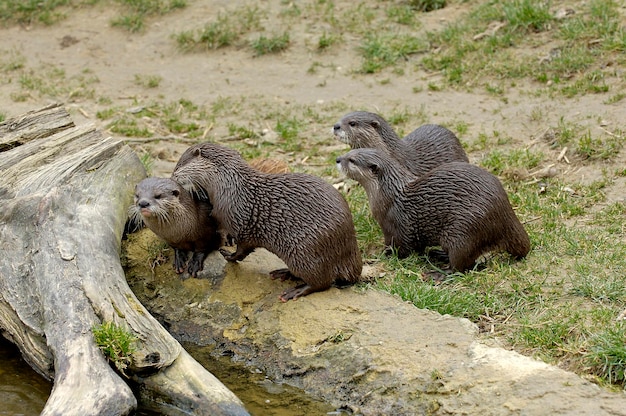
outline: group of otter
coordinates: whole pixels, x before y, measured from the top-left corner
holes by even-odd
[[[277,172],[270,167],[248,165],[236,150],[214,143],[204,143],[189,147],[179,159],[171,178],[148,178],[136,185],[135,200],[130,212],[175,250],[174,269],[196,277],[207,254],[220,248],[227,239],[236,241],[236,252],[220,249],[227,261],[241,261],[256,248],[261,247],[277,255],[288,267],[271,272],[271,278],[300,279],[305,282],[283,292],[279,299],[286,301],[327,289],[336,282],[356,283],[361,277],[362,263],[351,212],[345,199],[332,185],[317,176],[301,173]],[[334,137],[350,146],[352,150],[336,159],[337,167],[347,177],[355,180],[366,190],[372,214],[382,229],[387,250],[405,258],[412,252],[423,253],[427,247],[440,246],[452,270],[463,272],[473,267],[480,254],[493,250],[505,250],[516,258],[523,258],[530,249],[529,237],[512,209],[506,193],[497,177],[477,166],[471,164],[457,137],[450,130],[438,125],[426,124],[400,139],[388,123],[376,113],[359,111],[346,114],[333,128]]]

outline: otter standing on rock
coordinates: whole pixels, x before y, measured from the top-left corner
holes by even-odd
[[[359,182],[367,193],[372,214],[382,228],[387,246],[398,249],[398,257],[406,257],[412,250],[422,254],[427,246],[440,246],[447,254],[453,270],[464,271],[472,267],[479,256],[489,250],[504,249],[516,258],[524,258],[530,249],[530,240],[524,228],[516,216],[510,204],[506,193],[497,177],[479,167],[463,162],[453,162],[441,165],[419,179],[385,153],[376,149],[357,149],[337,158],[338,167],[346,176]]]
[[[217,223],[211,215],[212,208],[210,203],[194,200],[191,194],[172,179],[162,178],[147,178],[136,184],[134,202],[129,211],[130,216],[137,222],[141,221],[157,235],[174,248],[175,255],[174,262],[174,270],[181,275],[186,269],[191,277],[197,277],[197,273],[203,269],[203,262],[207,254],[221,247],[222,236],[217,232]],[[187,251],[193,252],[192,256],[187,265]]]
[[[333,133],[338,140],[349,145],[352,149],[365,148],[375,148],[385,152],[405,166],[410,171],[418,177],[422,176],[443,163],[458,161],[463,162],[468,162],[467,156],[460,142],[453,132],[439,125],[431,124],[422,125],[401,140],[386,120],[377,114],[363,111],[357,111],[345,115],[333,128]]]
[[[351,213],[346,201],[338,191],[322,179],[312,175],[296,173],[268,174],[251,168],[236,151],[217,144],[206,143],[193,146],[186,150],[176,165],[172,178],[196,194],[208,197],[213,205],[213,215],[226,233],[233,236],[237,243],[237,251],[231,254],[222,253],[228,261],[241,261],[256,248],[261,247],[275,254],[286,263],[289,268],[271,271],[272,278],[301,278],[305,283],[285,291],[279,298],[284,301],[327,289],[336,281],[356,282],[360,279],[362,264]]]

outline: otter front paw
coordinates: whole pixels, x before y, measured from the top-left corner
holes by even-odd
[[[174,250],[174,255],[175,253],[173,267],[175,271],[177,274],[181,274],[185,272],[186,268],[187,256],[187,252],[183,250],[175,249]]]
[[[227,261],[231,262],[240,261],[246,258],[255,248],[243,248],[242,246],[238,246],[236,251],[233,253],[231,253],[227,250],[223,248],[220,249],[220,252],[224,257]]]
[[[219,251],[228,262],[234,262],[238,260],[237,257],[237,253],[235,252],[230,252],[230,251],[223,248],[220,248]]]
[[[203,262],[206,256],[206,254],[202,252],[194,252],[187,266],[187,270],[190,276],[196,278],[199,271],[203,270]]]

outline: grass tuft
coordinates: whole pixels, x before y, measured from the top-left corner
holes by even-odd
[[[96,344],[111,363],[123,374],[126,369],[131,362],[131,356],[136,350],[136,346],[138,339],[127,329],[117,325],[112,322],[105,322],[101,324],[94,326],[92,330]]]
[[[407,60],[409,56],[427,50],[427,45],[419,38],[411,35],[385,34],[371,33],[366,36],[360,49],[363,57],[363,61],[360,72],[365,73],[375,73],[402,60]]]
[[[63,19],[66,15],[61,11],[63,7],[71,4],[70,0],[4,0],[0,2],[0,20],[10,22],[15,22],[20,24],[29,25],[36,23],[40,23],[46,25],[51,25]]]
[[[142,31],[145,27],[145,20],[149,17],[166,14],[174,10],[184,8],[187,4],[186,0],[115,0],[123,6],[124,10],[123,14],[113,19],[111,23],[114,26],[123,28],[131,32],[137,32]]]
[[[256,6],[245,6],[226,13],[219,13],[215,21],[207,23],[202,29],[196,30],[184,31],[174,35],[174,38],[181,49],[187,51],[198,49],[211,50],[231,46],[237,46],[242,43],[242,38],[249,32],[262,30],[261,20],[266,14]]]
[[[277,53],[285,50],[289,47],[290,43],[290,37],[288,32],[284,32],[283,34],[278,35],[274,35],[267,37],[265,35],[261,35],[256,39],[251,41],[250,44],[251,48],[255,51],[255,56],[259,56],[269,54]]]
[[[587,363],[593,372],[610,383],[624,385],[626,384],[626,326],[623,321],[614,324],[607,329],[592,337],[590,341],[590,352],[587,358]]]

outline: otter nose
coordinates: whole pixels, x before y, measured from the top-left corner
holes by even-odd
[[[342,157],[340,156],[336,158],[336,163],[339,164],[341,163],[342,159]]]
[[[147,201],[143,199],[139,201],[138,201],[137,205],[141,208],[146,208],[150,206],[150,203]]]
[[[341,129],[340,123],[336,123],[335,125],[334,123],[333,130],[336,131]]]

